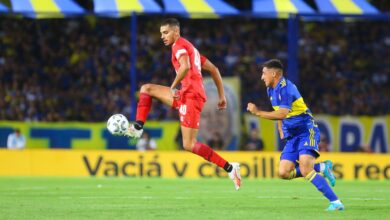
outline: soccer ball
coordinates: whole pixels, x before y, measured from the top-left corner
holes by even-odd
[[[120,114],[114,114],[108,119],[107,124],[107,128],[110,133],[117,136],[124,135],[128,129],[129,125],[129,123],[127,119],[124,115]]]

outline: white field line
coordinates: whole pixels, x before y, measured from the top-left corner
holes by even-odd
[[[79,197],[75,196],[76,197],[68,196],[61,196],[60,199],[71,199],[75,198],[84,199],[142,199],[147,200],[154,199],[158,199],[161,197],[151,196],[83,196]],[[315,197],[300,197],[280,196],[258,196],[255,198],[260,199],[287,199],[308,200],[323,200],[325,199],[321,196]],[[366,197],[368,198],[356,197],[343,197],[342,200],[346,200],[365,201],[386,201],[390,200],[390,198],[379,198],[371,197],[373,198]],[[199,198],[189,197],[185,197],[181,196],[179,197],[172,197],[172,199],[179,200],[186,200],[197,199]],[[230,199],[233,197],[227,197],[215,196],[212,198],[219,199]]]
[[[282,196],[258,196],[255,198],[262,199],[293,199],[310,200],[323,200],[324,198],[320,196],[318,197],[300,197]],[[365,198],[357,197],[343,197],[342,200],[349,200],[366,201],[379,201],[390,200],[390,198],[381,198],[369,197]]]

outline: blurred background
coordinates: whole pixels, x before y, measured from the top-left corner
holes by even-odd
[[[389,180],[390,174],[390,1],[379,0],[92,0],[0,0],[0,208],[0,219],[275,219],[329,219],[329,213],[321,212],[328,202],[301,178],[290,181],[277,180],[279,159],[283,144],[278,135],[276,122],[257,118],[246,112],[247,103],[252,102],[264,109],[271,110],[265,87],[260,78],[260,64],[274,57],[283,61],[287,78],[296,83],[306,103],[313,113],[321,131],[320,151],[321,155],[317,162],[331,159],[337,182],[335,191],[346,206],[347,213],[331,213],[343,214],[342,219],[388,219],[390,202]],[[226,172],[198,156],[182,150],[182,139],[177,112],[155,100],[141,140],[135,140],[111,135],[106,128],[106,122],[111,115],[121,113],[133,122],[140,88],[144,83],[153,83],[169,86],[175,77],[171,62],[171,48],[163,45],[160,38],[160,22],[167,17],[177,17],[181,24],[181,34],[218,67],[222,75],[228,106],[227,111],[219,112],[216,108],[217,98],[216,88],[208,73],[203,73],[205,87],[208,99],[202,112],[198,139],[214,148],[227,161],[240,163],[243,187],[236,193]]]
[[[385,153],[389,152],[390,95],[390,2],[380,0],[360,1],[356,3],[327,6],[325,1],[287,1],[281,5],[272,5],[273,1],[246,0],[202,1],[206,5],[164,0],[136,1],[135,5],[122,5],[115,1],[84,0],[50,1],[42,5],[32,0],[1,0],[0,29],[0,148],[7,148],[10,134],[24,136],[24,146],[19,148],[32,149],[62,148],[67,149],[137,149],[137,141],[110,135],[105,128],[106,121],[112,114],[121,113],[133,121],[140,85],[149,82],[168,86],[173,81],[175,73],[170,60],[171,50],[160,41],[159,22],[166,17],[177,17],[181,23],[181,34],[190,41],[219,68],[224,80],[229,106],[227,111],[220,113],[215,109],[216,91],[208,74],[204,73],[205,85],[209,99],[203,112],[199,138],[218,150],[239,151],[278,151],[283,147],[278,137],[275,123],[252,117],[245,110],[248,102],[253,102],[267,110],[271,110],[264,84],[260,79],[260,63],[272,58],[281,59],[285,65],[288,78],[296,83],[307,104],[314,114],[320,127],[322,137],[320,145],[321,151],[340,152],[370,152]],[[154,144],[140,149],[181,150],[181,140],[177,112],[155,100],[146,126],[147,138],[153,140]]]

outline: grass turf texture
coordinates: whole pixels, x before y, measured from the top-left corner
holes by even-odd
[[[338,181],[335,190],[346,206],[346,211],[342,212],[331,213],[324,211],[328,204],[327,200],[309,183],[301,180],[288,181],[278,180],[244,180],[241,191],[235,191],[232,181],[225,179],[201,179],[191,180],[187,179],[97,178],[74,178],[0,177],[0,219],[256,219],[383,219],[388,219],[390,203],[390,181],[362,182],[354,182]]]

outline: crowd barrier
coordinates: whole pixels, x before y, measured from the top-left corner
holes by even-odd
[[[21,132],[26,138],[26,148],[31,149],[59,148],[66,149],[135,149],[136,142],[126,137],[116,136],[111,135],[106,128],[106,123],[64,122],[59,123],[37,122],[22,122],[0,121],[0,147],[5,147],[7,142],[7,138],[10,133],[12,133],[14,128],[19,128]],[[148,121],[147,125],[145,129],[156,141],[159,150],[175,150],[178,148],[175,142],[175,138],[179,129],[179,122],[175,121],[166,121],[162,122],[154,121]]]
[[[227,177],[226,173],[214,165],[191,153],[178,151],[174,152],[160,151],[155,151],[141,152],[125,150],[66,150],[62,149],[52,150],[39,149],[31,150],[3,150],[0,150],[0,176],[50,176],[73,177],[146,177],[177,178],[220,178]],[[338,179],[351,180],[384,180],[390,179],[390,154],[339,153],[323,153],[318,161],[329,159],[334,162],[334,172]],[[241,168],[242,176],[247,178],[264,179],[277,178],[277,170],[280,153],[276,152],[228,152],[224,151],[219,153],[229,161],[237,161],[241,163]]]
[[[135,149],[135,143],[125,137],[121,137],[110,135],[106,128],[106,123],[93,123],[71,122],[52,123],[38,122],[16,122],[0,121],[0,147],[6,147],[7,137],[12,132],[14,128],[20,128],[21,132],[26,136],[28,149],[39,148],[58,148],[81,149]],[[357,151],[363,146],[368,146],[371,151],[385,153],[389,152],[390,134],[390,116],[373,117],[365,116],[356,117],[344,116],[315,115],[316,121],[323,137],[326,137],[329,143],[328,149],[333,152],[352,152]],[[232,150],[236,150],[240,143],[241,127],[248,131],[253,128],[257,129],[259,133],[259,137],[264,141],[264,151],[270,151],[281,150],[281,146],[277,129],[277,125],[275,121],[263,119],[248,114],[244,114],[245,126],[241,126],[236,122],[239,105],[233,95],[230,99],[230,105],[235,107],[230,110],[223,113],[215,113],[215,103],[205,108],[202,117],[201,125],[204,126],[200,131],[199,139],[205,143],[218,130],[226,142],[225,149]],[[159,150],[176,150],[179,148],[175,142],[175,138],[178,133],[180,125],[178,121],[148,121],[145,128],[156,141]],[[216,99],[210,94],[209,102]],[[231,80],[233,85],[234,80]]]
[[[375,117],[365,116],[360,116],[356,117],[346,116],[314,115],[322,136],[326,138],[329,144],[328,149],[333,152],[353,152],[357,151],[364,146],[368,146],[371,151],[385,153],[389,152],[390,134],[390,116],[379,116]],[[276,121],[267,120],[247,114],[245,114],[246,129],[256,128],[259,132],[259,136],[264,140],[265,150],[281,150],[282,145],[279,142],[279,135],[277,129],[277,125]]]

